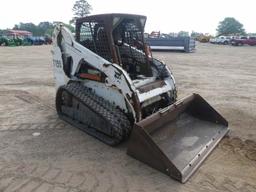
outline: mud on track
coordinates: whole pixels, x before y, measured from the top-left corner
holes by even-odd
[[[198,92],[229,120],[231,130],[230,136],[225,138],[192,178],[184,185],[174,181],[161,173],[133,159],[126,155],[126,142],[115,149],[105,145],[77,129],[58,119],[54,107],[54,97],[55,91],[51,68],[50,46],[32,47],[0,48],[0,141],[0,191],[23,191],[27,192],[34,191],[122,191],[180,191],[188,192],[205,191],[256,192],[256,129],[255,125],[256,119],[256,78],[255,74],[256,68],[256,47],[231,47],[200,44],[196,53],[192,54],[159,52],[154,54],[159,58],[165,60],[172,68],[177,81],[180,98],[192,92]],[[39,131],[40,135],[36,137],[31,134]]]

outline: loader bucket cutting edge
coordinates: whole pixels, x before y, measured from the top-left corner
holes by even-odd
[[[209,154],[226,134],[228,131],[228,122],[216,111],[198,94],[193,94],[158,112],[139,122],[134,125],[128,146],[127,154],[137,159],[181,182],[185,183],[207,157]]]

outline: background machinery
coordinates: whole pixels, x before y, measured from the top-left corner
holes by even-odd
[[[159,32],[154,32],[154,31],[149,35],[145,36],[145,42],[150,46],[151,50],[173,51],[183,51],[187,53],[194,52],[196,48],[196,44],[194,39],[188,36],[180,37],[174,37],[168,34],[161,34],[159,30]]]
[[[181,182],[186,182],[221,139],[228,132],[228,122],[217,112],[198,94],[193,94],[176,102],[177,92],[174,78],[169,68],[162,62],[152,57],[149,46],[144,43],[144,28],[146,21],[146,16],[125,14],[103,14],[77,19],[75,39],[69,30],[61,25],[56,27],[53,36],[53,67],[57,90],[56,97],[56,107],[59,117],[109,145],[116,145],[129,138],[127,154],[159,170]]]
[[[205,34],[202,34],[198,36],[197,35],[196,40],[197,40],[202,43],[206,43],[209,42],[212,37],[213,36],[211,36],[207,34],[203,35]]]

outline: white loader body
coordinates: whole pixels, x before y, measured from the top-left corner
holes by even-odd
[[[173,76],[167,66],[165,65],[166,70],[169,72],[169,76],[164,79],[164,85],[148,91],[141,93],[138,88],[146,84],[154,82],[156,79],[156,77],[145,77],[141,79],[131,80],[128,73],[117,64],[111,63],[88,49],[77,42],[76,41],[69,29],[59,24],[55,29],[53,37],[53,47],[52,51],[53,55],[53,66],[54,76],[57,90],[60,86],[65,85],[71,80],[79,80],[74,76],[80,66],[79,67],[79,63],[82,59],[91,64],[97,69],[107,75],[107,77],[104,83],[100,83],[95,81],[87,80],[83,80],[83,84],[87,87],[92,89],[96,94],[111,102],[118,106],[126,112],[131,112],[134,116],[135,120],[136,113],[129,100],[128,96],[132,99],[133,94],[137,97],[141,105],[144,107],[158,100],[160,95],[164,93],[173,92],[176,94],[175,81]],[[70,56],[72,56],[73,60],[72,65],[72,69],[69,77],[68,78],[63,69],[63,62],[62,55],[64,54]],[[60,33],[62,37],[60,42],[58,45],[58,39],[57,37]],[[140,120],[141,118],[137,119]]]
[[[107,144],[112,146],[116,145],[129,138],[127,154],[139,160],[181,182],[186,182],[225,135],[228,131],[228,122],[198,94],[193,94],[176,102],[177,94],[174,78],[169,68],[162,62],[153,58],[150,50],[144,39],[144,30],[146,17],[141,15],[121,14],[104,14],[102,15],[94,15],[77,19],[75,38],[66,27],[60,25],[55,28],[53,36],[53,68],[57,91],[56,96],[56,110],[60,118]]]

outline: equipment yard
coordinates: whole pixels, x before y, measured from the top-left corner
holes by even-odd
[[[110,147],[76,128],[59,119],[55,109],[55,97],[56,91],[53,77],[51,47],[46,45],[29,47],[0,47],[0,136],[0,192],[22,191],[20,192],[46,192],[113,191],[129,191],[133,192],[166,191],[192,192],[203,191],[224,192],[256,192],[256,77],[256,47],[249,46],[235,47],[198,43],[196,52],[187,54],[180,52],[153,52],[153,55],[163,61],[170,66],[175,77],[178,89],[178,99],[195,92],[202,96],[229,121],[230,135],[224,138],[195,174],[190,178],[186,184],[181,184],[162,173],[132,158],[126,154],[127,142],[121,144],[116,147]]]

